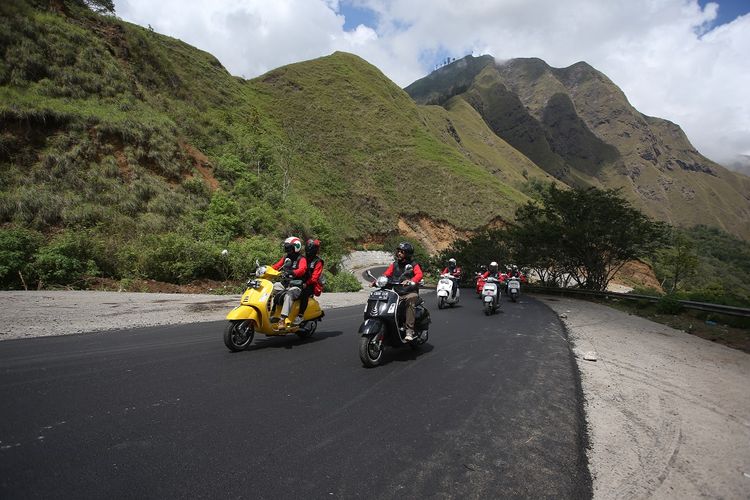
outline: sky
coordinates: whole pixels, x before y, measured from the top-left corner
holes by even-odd
[[[231,74],[251,79],[283,65],[321,57],[340,50],[356,54],[377,67],[401,88],[432,72],[446,58],[489,54],[500,60],[522,57],[537,57],[560,69],[583,60],[602,72],[624,91],[631,104],[644,114],[670,120],[682,127],[697,150],[711,159],[728,166],[738,161],[750,166],[750,62],[750,0],[301,0],[114,0],[116,13],[120,18],[182,40],[216,56]]]

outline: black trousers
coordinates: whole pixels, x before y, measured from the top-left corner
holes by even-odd
[[[302,288],[301,294],[299,300],[300,302],[299,315],[303,316],[306,309],[308,305],[309,299],[314,293],[314,285],[309,285]]]

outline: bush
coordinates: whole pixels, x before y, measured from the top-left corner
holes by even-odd
[[[337,274],[333,274],[326,270],[324,271],[324,275],[326,282],[324,292],[355,292],[361,290],[362,287],[358,279],[351,273],[344,271]]]
[[[230,242],[227,248],[229,252],[226,258],[228,262],[227,269],[227,278],[242,280],[247,279],[256,269],[256,259],[260,265],[267,265],[275,263],[281,256],[281,249],[278,242],[261,236],[257,236],[246,239],[243,239]]]
[[[34,271],[40,282],[44,284],[69,285],[78,282],[85,276],[95,276],[99,274],[99,269],[94,257],[99,254],[89,232],[69,232],[61,233],[53,239],[51,243],[38,251],[33,262]]]
[[[678,314],[683,311],[683,307],[675,297],[671,295],[666,295],[661,298],[656,304],[656,311],[661,314],[665,314],[674,315]]]
[[[10,228],[8,229],[0,229],[0,285],[3,289],[16,288],[23,285],[19,272],[24,276],[24,280],[28,281],[34,278],[31,266],[35,255],[43,240],[42,235],[35,231],[19,228]]]
[[[180,233],[168,233],[160,235],[150,235],[135,243],[132,253],[137,260],[135,269],[138,276],[173,283],[185,283],[197,278],[220,278],[220,248],[212,243],[201,241],[197,241]]]

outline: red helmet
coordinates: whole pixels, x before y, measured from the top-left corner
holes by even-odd
[[[306,256],[314,256],[318,253],[320,246],[320,241],[317,239],[307,239],[305,247]]]

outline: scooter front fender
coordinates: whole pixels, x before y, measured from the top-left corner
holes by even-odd
[[[257,310],[253,307],[244,305],[239,305],[229,312],[225,319],[230,320],[245,320],[250,319],[255,321],[256,325],[260,325],[260,315]]]
[[[447,290],[443,289],[437,291],[437,296],[440,297],[447,297],[449,294]]]
[[[378,319],[369,318],[364,321],[360,326],[359,333],[364,336],[368,336],[375,335],[379,333],[384,330],[383,321]]]

